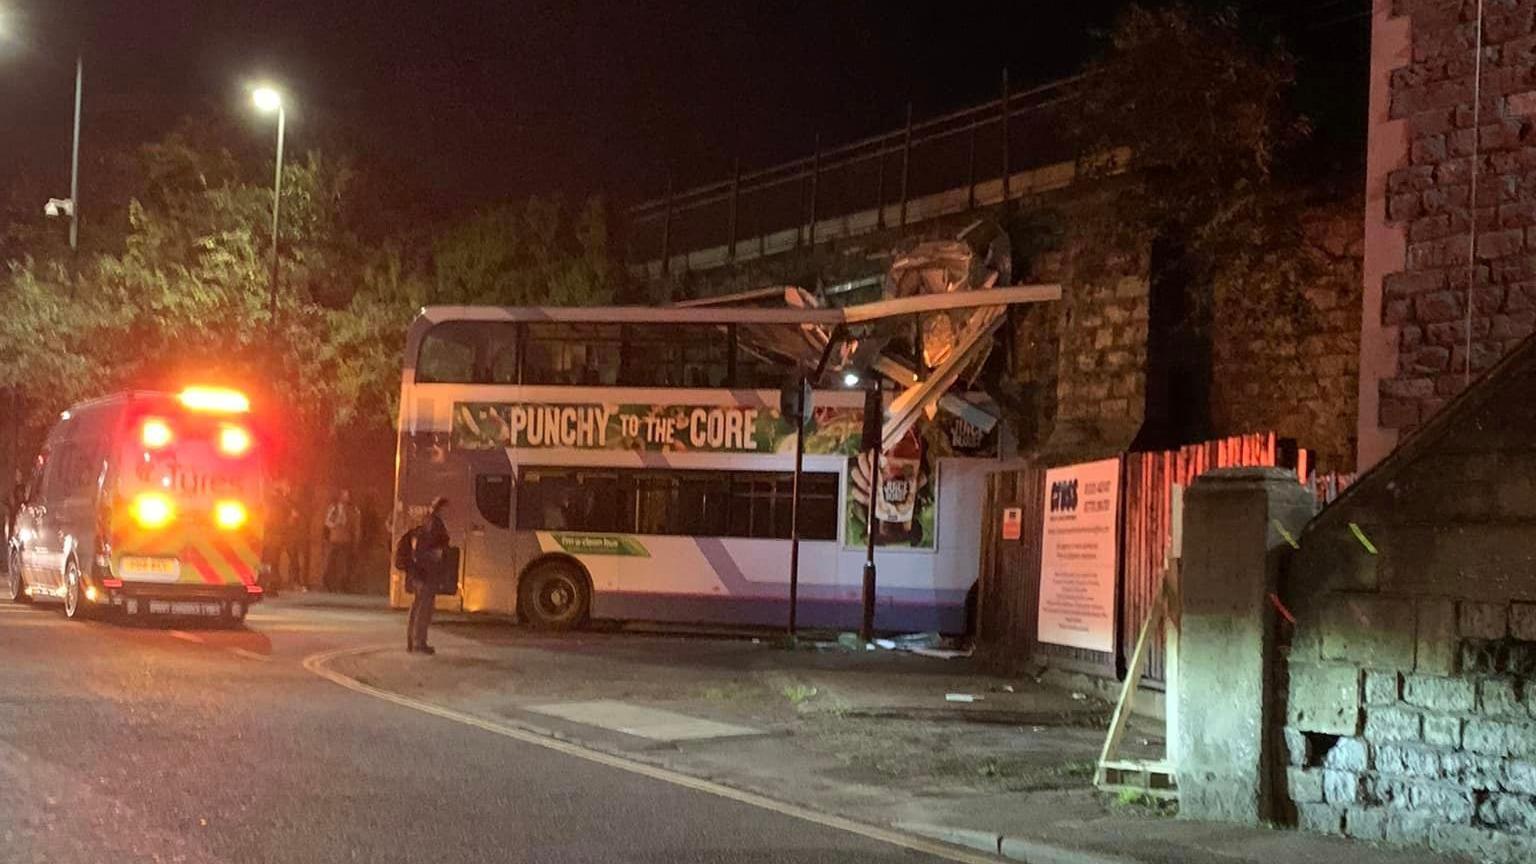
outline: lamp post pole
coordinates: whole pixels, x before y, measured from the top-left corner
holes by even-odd
[[[271,270],[270,289],[270,324],[275,335],[277,327],[279,280],[279,245],[280,213],[284,152],[285,126],[285,108],[280,104],[277,110],[278,117],[272,226]]]
[[[70,217],[70,230],[69,239],[71,251],[77,262],[78,258],[79,214],[80,210],[79,193],[79,162],[83,92],[83,53],[77,54],[71,160]]]
[[[267,113],[277,113],[277,133],[274,175],[274,195],[272,217],[271,267],[269,293],[269,328],[274,341],[277,334],[278,299],[279,285],[279,252],[281,197],[284,157],[286,106],[283,94],[273,87],[263,86],[255,89],[252,94],[253,101],[258,110]]]

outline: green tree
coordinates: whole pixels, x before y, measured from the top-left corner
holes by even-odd
[[[1154,8],[1134,4],[1123,12],[1109,36],[1105,53],[1087,66],[1072,115],[1072,132],[1087,173],[1104,181],[1109,193],[1091,197],[1071,214],[1075,233],[1104,248],[1132,249],[1160,238],[1185,258],[1179,266],[1194,275],[1192,282],[1209,286],[1230,252],[1253,242],[1258,226],[1272,227],[1272,211],[1292,205],[1298,192],[1293,185],[1277,181],[1276,168],[1310,134],[1309,124],[1295,109],[1296,62],[1277,37],[1247,29],[1235,10],[1199,11],[1181,2]]]
[[[480,212],[441,233],[434,243],[432,257],[433,282],[430,301],[436,303],[485,303],[501,305],[599,305],[611,302],[621,288],[622,271],[611,257],[606,209],[601,198],[591,198],[574,212],[559,199],[532,198],[520,205],[507,205]]]

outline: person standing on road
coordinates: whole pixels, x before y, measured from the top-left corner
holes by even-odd
[[[355,511],[350,502],[350,492],[343,488],[327,511],[324,524],[326,552],[322,582],[326,590],[334,592],[343,590],[350,580],[350,554],[353,548],[355,533]]]
[[[24,505],[27,491],[25,481],[21,470],[17,469],[14,473],[14,482],[6,504],[5,538],[8,542],[14,535],[17,521],[21,509]]]
[[[450,544],[450,539],[443,518],[449,502],[445,497],[438,497],[432,504],[430,512],[421,525],[414,530],[414,543],[411,568],[407,576],[407,587],[414,593],[408,620],[408,652],[418,652],[430,655],[435,654],[435,649],[427,644],[427,635],[435,607],[435,597]]]

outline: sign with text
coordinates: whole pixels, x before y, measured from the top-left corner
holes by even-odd
[[[1041,642],[1110,653],[1114,647],[1115,603],[1119,537],[1117,526],[1121,466],[1118,458],[1049,470],[1046,474],[1047,507],[1044,514],[1038,637]]]
[[[1002,539],[1009,541],[1015,541],[1021,539],[1022,533],[1022,508],[1005,508],[1003,512],[1002,531]]]
[[[739,453],[793,452],[795,427],[774,408],[752,405],[655,405],[609,404],[457,403],[453,408],[453,448],[465,450],[520,448]],[[814,408],[806,418],[806,454],[850,454],[858,451],[862,412],[859,408]]]

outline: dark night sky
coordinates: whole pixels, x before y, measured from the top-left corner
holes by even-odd
[[[38,165],[66,176],[73,45],[83,41],[88,59],[86,153],[161,132],[179,115],[197,112],[247,115],[244,88],[253,77],[272,76],[291,93],[290,132],[298,149],[338,132],[429,198],[481,200],[559,189],[575,195],[601,188],[626,201],[659,194],[669,162],[683,185],[722,178],[735,151],[749,167],[806,154],[816,131],[832,143],[898,126],[909,95],[919,117],[991,98],[1005,63],[1021,85],[1057,77],[1076,68],[1123,0],[1016,0],[1010,3],[844,0],[605,2],[505,0],[0,0],[14,34],[0,46],[0,187],[6,164]],[[246,118],[252,137],[269,133],[261,120]],[[1286,9],[1290,2],[1256,0],[1255,5]],[[1306,0],[1347,11],[1354,3]]]

